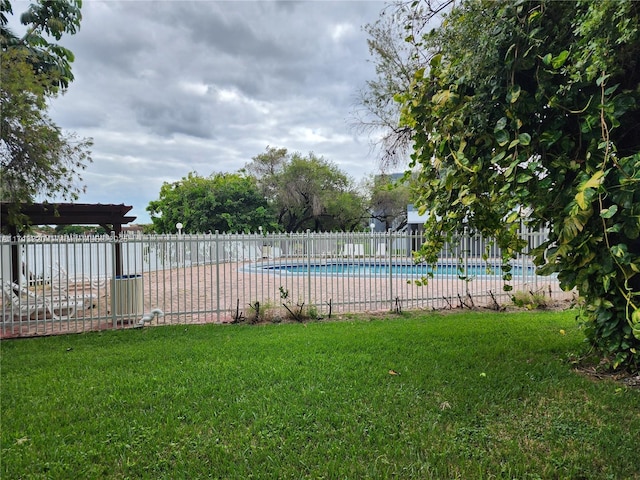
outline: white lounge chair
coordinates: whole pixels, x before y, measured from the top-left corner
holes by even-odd
[[[3,315],[5,318],[10,315],[14,319],[26,320],[31,319],[52,318],[56,320],[63,320],[71,318],[75,316],[77,309],[85,309],[85,299],[77,300],[55,296],[48,296],[45,294],[38,295],[31,291],[11,282],[5,282],[3,285]]]
[[[65,269],[59,266],[56,266],[54,275],[51,281],[51,287],[56,293],[62,297],[69,296],[69,290],[88,290],[92,292],[95,290],[99,292],[103,290],[106,294],[107,282],[108,284],[106,277],[90,277],[82,274],[75,276],[69,275]]]
[[[43,298],[50,302],[56,303],[73,302],[77,303],[81,309],[85,310],[96,306],[98,302],[98,296],[91,293],[69,293],[67,290],[66,285],[51,285],[52,293],[42,293],[37,295],[29,289],[19,286],[14,283],[11,285],[16,293],[19,291],[22,296],[29,296],[36,302]],[[68,283],[73,289],[83,289],[82,285]],[[89,287],[91,292],[91,287]]]
[[[14,293],[11,283],[3,283],[2,288],[2,321],[19,320],[17,321],[26,320],[44,319],[46,316],[46,311],[43,304],[38,304],[31,301],[22,301],[20,297]]]
[[[345,244],[342,252],[342,256],[347,257],[360,257],[364,256],[364,244]]]
[[[262,245],[264,246],[260,247],[262,259],[270,259],[277,258],[281,256],[281,249],[278,247],[267,245]]]

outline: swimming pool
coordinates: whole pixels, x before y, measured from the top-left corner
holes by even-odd
[[[244,270],[259,273],[275,273],[295,275],[302,275],[306,274],[317,275],[344,276],[376,276],[383,277],[395,275],[400,276],[426,276],[432,274],[436,276],[464,276],[468,277],[489,276],[502,276],[502,270],[500,265],[491,265],[484,263],[468,263],[465,270],[457,262],[441,263],[435,266],[424,264],[372,262],[362,261],[358,262],[350,261],[328,261],[326,262],[314,262],[310,263],[300,262],[281,263],[259,262],[253,265],[245,267]],[[513,266],[510,273],[514,276],[523,274],[523,266]],[[525,273],[533,275],[535,271],[534,267],[525,267]]]

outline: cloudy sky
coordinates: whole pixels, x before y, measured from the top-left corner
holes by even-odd
[[[379,169],[368,135],[357,132],[352,125],[357,93],[374,74],[362,26],[375,22],[385,5],[384,1],[240,1],[180,0],[146,1],[84,0],[82,28],[77,35],[64,37],[61,43],[73,51],[76,57],[73,67],[75,78],[67,93],[52,102],[50,114],[61,128],[94,139],[93,162],[83,174],[87,190],[78,201],[90,203],[124,203],[132,206],[139,223],[149,223],[146,205],[157,198],[162,183],[177,181],[193,170],[201,175],[236,171],[269,146],[324,156],[357,181]],[[15,18],[26,9],[29,1],[13,2]]]

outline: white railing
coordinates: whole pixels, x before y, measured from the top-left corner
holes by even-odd
[[[507,302],[510,295],[503,290],[504,281],[500,269],[500,251],[478,236],[463,236],[454,244],[445,246],[437,269],[413,262],[412,253],[424,240],[418,232],[383,233],[359,232],[352,233],[157,235],[125,235],[119,238],[107,236],[30,236],[13,239],[4,236],[1,242],[0,270],[3,288],[1,334],[6,337],[95,330],[137,325],[143,316],[154,310],[164,312],[154,320],[160,324],[274,320],[290,316],[318,315],[324,317],[346,313],[476,306]],[[555,295],[560,292],[556,278],[536,276],[530,258],[524,254],[512,262],[512,278],[508,283],[513,289]],[[545,240],[545,232],[529,232],[525,236],[532,247]],[[430,273],[427,287],[415,283]]]

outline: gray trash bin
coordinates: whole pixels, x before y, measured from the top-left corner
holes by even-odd
[[[130,315],[139,316],[143,315],[144,304],[143,301],[143,290],[142,275],[137,275],[124,275],[114,277],[111,282],[112,306],[114,315]]]

